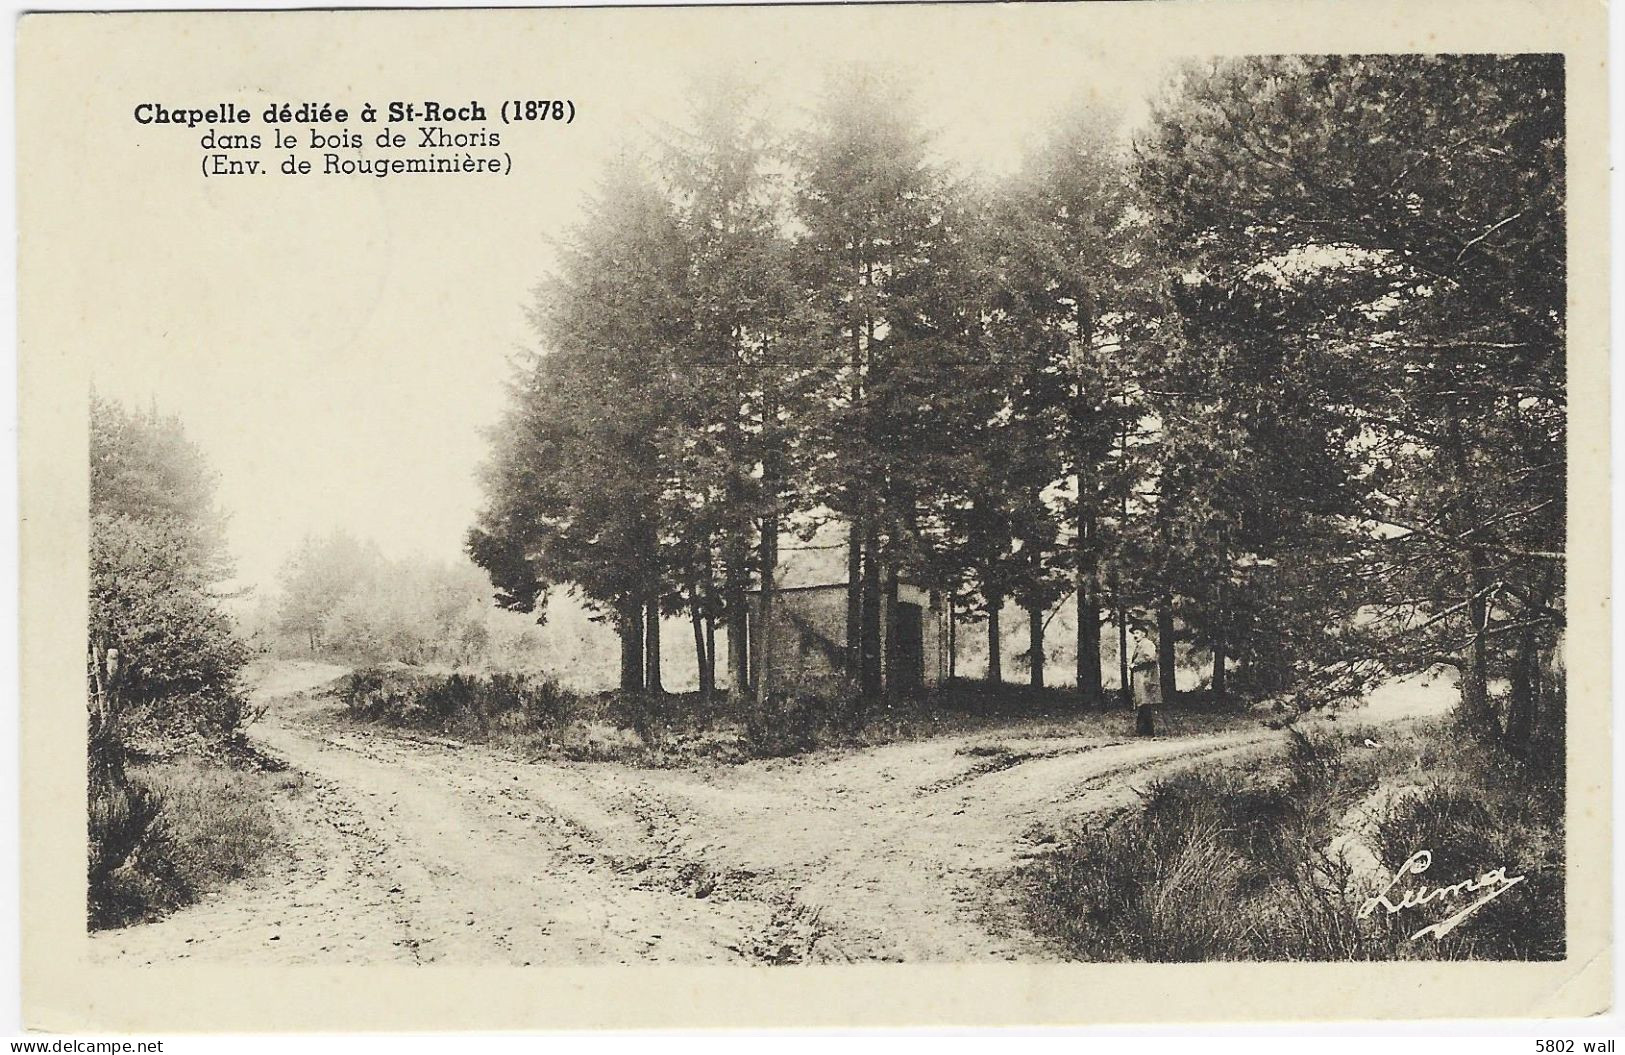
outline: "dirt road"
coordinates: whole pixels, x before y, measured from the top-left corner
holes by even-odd
[[[251,732],[259,746],[305,773],[306,789],[288,809],[295,839],[288,863],[156,923],[97,935],[98,954],[138,962],[252,959],[255,963],[419,963],[504,964],[1033,960],[1053,954],[1022,927],[1005,875],[1041,847],[1044,832],[1082,815],[1123,808],[1154,777],[1197,761],[1241,760],[1279,745],[1285,734],[1259,728],[1154,741],[1042,734],[1024,727],[704,770],[647,770],[606,763],[528,763],[485,748],[352,725],[335,719],[332,701],[306,692],[340,674],[339,668],[305,664],[277,667],[257,690],[269,713]]]

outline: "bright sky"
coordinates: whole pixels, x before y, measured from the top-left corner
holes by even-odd
[[[374,540],[391,556],[455,557],[481,498],[474,474],[487,446],[481,434],[503,407],[508,356],[532,340],[522,310],[550,264],[550,240],[571,225],[604,160],[644,130],[682,121],[684,88],[694,76],[733,65],[761,81],[773,111],[794,126],[825,65],[883,54],[912,83],[944,156],[962,167],[1006,171],[1044,134],[1048,117],[1091,92],[1136,120],[1170,64],[1149,59],[1154,41],[1129,48],[1037,20],[1031,8],[1002,22],[998,6],[976,5],[953,12],[876,8],[861,31],[837,9],[780,8],[733,12],[729,34],[715,32],[721,12],[666,33],[659,10],[582,22],[566,41],[494,30],[473,41],[422,33],[410,67],[375,40],[329,33],[312,55],[309,43],[256,33],[253,48],[223,48],[213,76],[171,73],[131,42],[130,63],[146,62],[154,98],[176,104],[238,99],[258,112],[270,99],[417,98],[501,100],[522,84],[574,97],[581,113],[573,127],[501,130],[516,161],[513,177],[330,178],[302,183],[276,176],[251,185],[198,177],[195,134],[119,123],[106,177],[85,208],[107,212],[106,252],[78,261],[78,282],[97,306],[84,319],[98,390],[132,404],[152,401],[181,415],[216,467],[242,579],[266,584],[303,534],[340,529]],[[310,67],[289,71],[285,56],[302,48]],[[351,88],[337,71],[370,71]],[[136,161],[154,178],[129,178]],[[934,35],[929,48],[916,46],[925,27]]]

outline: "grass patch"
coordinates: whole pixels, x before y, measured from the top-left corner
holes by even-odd
[[[240,759],[231,764],[183,755],[150,764],[131,767],[123,784],[95,787],[90,804],[90,878],[88,920],[92,930],[152,921],[227,883],[254,875],[282,844],[286,832],[277,800],[298,790],[301,778],[290,772],[272,772],[253,759]]]
[[[1363,734],[1310,737],[1294,732],[1285,758],[1247,774],[1210,765],[1169,778],[1147,789],[1143,810],[1114,822],[1061,835],[1054,851],[1021,874],[1028,922],[1073,959],[1125,961],[1449,959],[1550,960],[1564,956],[1562,772],[1511,757],[1494,745],[1471,742],[1445,722],[1384,731],[1385,744],[1370,743]],[[1422,882],[1437,889],[1499,868],[1526,880],[1486,905],[1443,939],[1408,937],[1477,899],[1471,892],[1391,914],[1378,910],[1361,920],[1359,911],[1417,850],[1431,850],[1434,862],[1423,877],[1406,877],[1392,899]]]

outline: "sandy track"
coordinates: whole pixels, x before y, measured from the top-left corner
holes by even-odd
[[[234,886],[158,923],[104,933],[94,939],[100,955],[148,963],[196,959],[266,962],[514,964],[1046,959],[1053,954],[1022,928],[1005,875],[1041,848],[1042,832],[1082,816],[1126,808],[1150,779],[1198,761],[1238,761],[1269,751],[1286,735],[1262,728],[1151,741],[981,732],[867,749],[701,770],[647,770],[606,763],[528,763],[485,748],[358,727],[334,719],[332,702],[305,692],[339,674],[338,668],[305,664],[276,668],[257,690],[269,713],[251,732],[258,745],[306,774],[306,790],[287,806],[294,838],[289,858],[262,878]]]

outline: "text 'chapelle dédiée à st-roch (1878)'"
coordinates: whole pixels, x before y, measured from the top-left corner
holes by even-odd
[[[327,102],[281,102],[251,107],[231,102],[212,102],[202,106],[142,101],[133,106],[133,120],[142,128],[182,130],[195,139],[199,170],[204,178],[271,175],[290,176],[386,177],[420,175],[511,175],[515,161],[508,147],[512,127],[569,126],[576,118],[576,103],[568,98],[512,98],[492,101],[395,101],[351,107]]]

